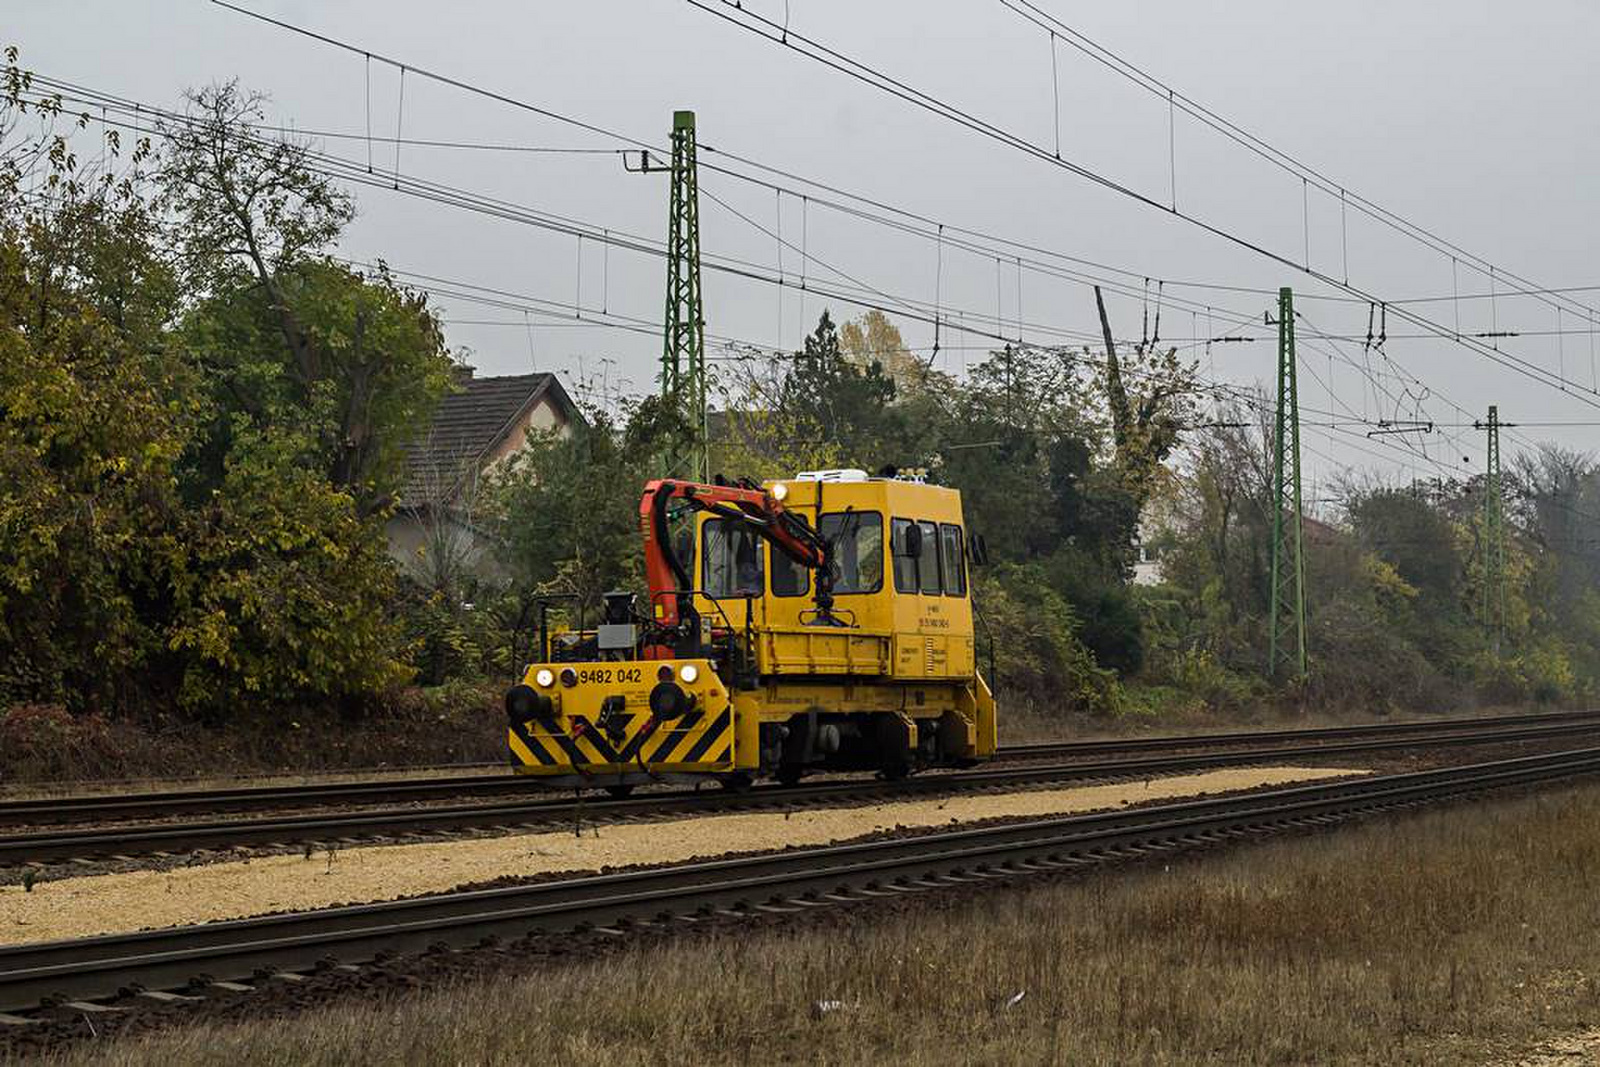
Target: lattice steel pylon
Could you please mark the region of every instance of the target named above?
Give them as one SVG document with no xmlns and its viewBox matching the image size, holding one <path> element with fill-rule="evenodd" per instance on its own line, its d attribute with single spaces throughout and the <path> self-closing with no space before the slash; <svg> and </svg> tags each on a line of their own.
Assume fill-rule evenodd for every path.
<svg viewBox="0 0 1600 1067">
<path fill-rule="evenodd" d="M 1303 548 L 1300 431 L 1298 404 L 1293 300 L 1291 288 L 1282 287 L 1279 294 L 1278 317 L 1279 339 L 1272 492 L 1273 504 L 1268 674 L 1276 678 L 1286 667 L 1302 678 L 1307 672 L 1305 574 Z"/>
<path fill-rule="evenodd" d="M 1500 443 L 1500 423 L 1497 405 L 1489 405 L 1487 421 L 1479 425 L 1487 431 L 1487 448 L 1483 529 L 1483 565 L 1482 616 L 1497 655 L 1505 626 L 1506 604 L 1504 524 Z"/>
<path fill-rule="evenodd" d="M 695 116 L 693 111 L 675 111 L 673 120 L 664 345 L 661 369 L 662 397 L 682 415 L 687 433 L 668 460 L 669 473 L 686 475 L 702 482 L 709 479 L 707 444 L 707 387 L 701 278 Z"/>
</svg>

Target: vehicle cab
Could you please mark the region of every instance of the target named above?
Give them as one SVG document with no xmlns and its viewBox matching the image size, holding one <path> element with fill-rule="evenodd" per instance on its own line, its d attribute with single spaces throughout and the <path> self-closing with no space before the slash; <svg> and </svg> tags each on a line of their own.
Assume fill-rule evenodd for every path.
<svg viewBox="0 0 1600 1067">
<path fill-rule="evenodd" d="M 993 697 L 978 671 L 967 568 L 969 553 L 958 492 L 912 477 L 872 477 L 860 470 L 829 470 L 741 486 L 651 483 L 640 506 L 650 590 L 643 602 L 627 593 L 610 594 L 600 624 L 552 634 L 541 627 L 540 654 L 506 698 L 515 769 L 562 784 L 599 784 L 619 790 L 646 781 L 710 775 L 738 785 L 768 773 L 790 781 L 813 769 L 871 769 L 895 775 L 926 766 L 966 764 L 994 754 L 996 729 Z"/>
</svg>

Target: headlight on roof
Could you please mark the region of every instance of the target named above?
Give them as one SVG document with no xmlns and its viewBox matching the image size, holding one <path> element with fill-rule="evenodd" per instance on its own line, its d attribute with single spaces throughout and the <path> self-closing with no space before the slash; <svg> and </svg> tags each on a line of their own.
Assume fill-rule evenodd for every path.
<svg viewBox="0 0 1600 1067">
<path fill-rule="evenodd" d="M 786 484 L 780 482 L 772 486 L 770 492 L 774 500 L 781 502 L 785 500 L 788 494 L 788 489 Z"/>
</svg>

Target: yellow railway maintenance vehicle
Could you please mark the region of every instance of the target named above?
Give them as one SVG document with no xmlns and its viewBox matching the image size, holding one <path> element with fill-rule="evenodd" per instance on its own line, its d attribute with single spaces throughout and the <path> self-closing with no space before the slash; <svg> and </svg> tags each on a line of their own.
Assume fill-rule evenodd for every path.
<svg viewBox="0 0 1600 1067">
<path fill-rule="evenodd" d="M 845 470 L 803 473 L 785 481 L 710 485 L 671 480 L 649 482 L 639 505 L 649 597 L 609 593 L 600 625 L 550 634 L 541 605 L 538 659 L 506 694 L 511 762 L 516 770 L 554 786 L 603 787 L 620 796 L 642 782 L 715 779 L 737 789 L 765 776 L 791 783 L 810 771 L 872 770 L 893 778 L 927 767 L 966 766 L 994 756 L 997 714 L 991 690 L 979 672 L 967 572 L 970 550 L 957 491 L 906 478 Z"/>
</svg>

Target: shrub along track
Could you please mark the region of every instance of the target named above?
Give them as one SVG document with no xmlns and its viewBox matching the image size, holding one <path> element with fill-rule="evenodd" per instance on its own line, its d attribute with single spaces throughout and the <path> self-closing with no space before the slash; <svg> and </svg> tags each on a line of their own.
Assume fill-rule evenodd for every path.
<svg viewBox="0 0 1600 1067">
<path fill-rule="evenodd" d="M 0 1041 L 21 1049 L 137 1023 L 142 1007 L 189 1013 L 255 993 L 267 1010 L 322 981 L 383 983 L 429 968 L 428 959 L 485 952 L 513 958 L 570 950 L 639 933 L 656 936 L 757 918 L 802 923 L 856 905 L 893 908 L 897 902 L 1085 869 L 1111 861 L 1148 858 L 1297 830 L 1311 830 L 1405 808 L 1595 775 L 1600 769 L 1600 747 L 1097 813 L 899 834 L 833 845 L 610 873 L 573 876 L 395 901 L 70 941 L 0 948 Z"/>
<path fill-rule="evenodd" d="M 526 779 L 497 775 L 494 787 L 514 789 L 514 798 L 476 803 L 396 807 L 326 813 L 26 831 L 0 837 L 0 871 L 10 867 L 14 882 L 23 870 L 67 863 L 65 871 L 139 864 L 137 856 L 156 860 L 226 858 L 227 851 L 246 848 L 347 847 L 472 832 L 502 833 L 653 819 L 676 814 L 868 804 L 908 796 L 1008 790 L 1083 780 L 1113 781 L 1260 762 L 1314 760 L 1461 746 L 1548 744 L 1595 732 L 1600 711 L 1551 715 L 1449 720 L 1372 726 L 1016 746 L 1003 751 L 1005 766 L 925 775 L 891 783 L 859 778 L 790 786 L 761 786 L 743 794 L 718 790 L 658 792 L 625 799 L 529 795 Z M 1121 747 L 1179 753 L 1058 763 L 1028 761 L 1113 751 Z M 392 786 L 345 782 L 334 795 L 347 799 L 353 785 L 372 795 Z M 1201 752 L 1182 750 L 1263 740 L 1277 744 Z M 10 808 L 0 806 L 0 821 L 25 809 L 23 801 Z M 191 796 L 179 793 L 181 810 L 191 810 Z M 303 791 L 327 792 L 329 786 L 316 786 Z"/>
</svg>

